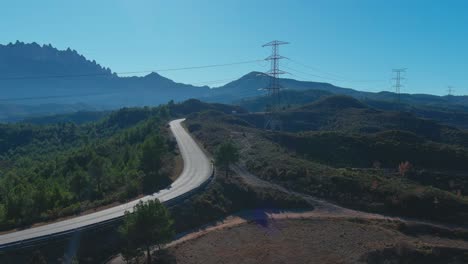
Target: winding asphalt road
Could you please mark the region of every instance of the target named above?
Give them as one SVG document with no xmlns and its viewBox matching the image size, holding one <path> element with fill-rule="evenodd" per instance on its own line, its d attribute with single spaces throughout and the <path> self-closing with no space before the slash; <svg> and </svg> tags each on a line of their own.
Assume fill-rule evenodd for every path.
<svg viewBox="0 0 468 264">
<path fill-rule="evenodd" d="M 172 185 L 168 188 L 134 201 L 97 212 L 61 221 L 6 234 L 0 236 L 0 250 L 19 245 L 27 245 L 35 241 L 47 239 L 49 237 L 72 232 L 80 229 L 84 229 L 122 217 L 126 211 L 132 211 L 133 206 L 139 202 L 157 198 L 164 203 L 173 202 L 195 191 L 206 182 L 211 177 L 213 168 L 208 158 L 181 124 L 185 119 L 179 119 L 170 122 L 170 128 L 177 141 L 180 152 L 184 162 L 184 167 L 182 173 Z"/>
</svg>

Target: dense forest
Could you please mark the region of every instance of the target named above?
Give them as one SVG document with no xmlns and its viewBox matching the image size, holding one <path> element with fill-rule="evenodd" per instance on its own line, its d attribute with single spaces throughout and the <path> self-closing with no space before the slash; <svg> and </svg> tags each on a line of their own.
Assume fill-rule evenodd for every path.
<svg viewBox="0 0 468 264">
<path fill-rule="evenodd" d="M 170 115 L 167 106 L 152 108 L 125 108 L 115 112 L 98 121 L 79 125 L 71 122 L 39 125 L 25 123 L 0 125 L 0 229 L 6 229 L 78 213 L 88 209 L 118 201 L 122 201 L 135 197 L 140 194 L 152 192 L 170 184 L 170 176 L 176 143 L 170 136 L 166 125 Z"/>
<path fill-rule="evenodd" d="M 172 100 L 167 104 L 156 107 L 124 108 L 114 112 L 79 112 L 74 114 L 45 117 L 14 124 L 0 124 L 0 230 L 4 230 L 76 214 L 102 206 L 135 198 L 139 195 L 152 192 L 164 188 L 170 184 L 175 165 L 176 143 L 167 126 L 169 120 L 202 111 L 211 110 L 225 113 L 246 112 L 238 107 L 219 104 L 208 104 L 194 99 L 175 104 Z"/>
</svg>

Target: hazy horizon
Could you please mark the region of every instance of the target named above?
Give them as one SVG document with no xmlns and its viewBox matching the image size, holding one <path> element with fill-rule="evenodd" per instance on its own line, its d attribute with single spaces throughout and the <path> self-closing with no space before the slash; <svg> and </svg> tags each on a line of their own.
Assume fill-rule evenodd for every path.
<svg viewBox="0 0 468 264">
<path fill-rule="evenodd" d="M 409 2 L 400 0 L 392 2 L 364 0 L 358 1 L 294 1 L 286 3 L 279 1 L 245 1 L 228 2 L 198 1 L 176 1 L 172 2 L 152 1 L 129 2 L 125 1 L 84 1 L 69 3 L 56 0 L 43 1 L 16 1 L 3 4 L 0 19 L 0 44 L 19 41 L 50 44 L 60 49 L 72 48 L 116 72 L 140 71 L 255 60 L 261 60 L 269 55 L 270 50 L 260 46 L 274 39 L 288 41 L 292 44 L 281 47 L 281 54 L 291 59 L 282 61 L 283 69 L 293 74 L 283 77 L 301 80 L 331 83 L 335 85 L 365 91 L 391 91 L 391 68 L 408 68 L 402 92 L 446 95 L 448 85 L 455 87 L 455 95 L 465 95 L 468 84 L 464 71 L 468 63 L 468 51 L 462 48 L 468 44 L 467 30 L 464 26 L 468 21 L 464 13 L 468 3 L 454 0 L 442 3 L 436 3 L 418 0 Z M 181 83 L 200 83 L 222 80 L 232 80 L 252 71 L 266 71 L 270 65 L 265 62 L 226 67 L 167 72 L 164 76 Z"/>
</svg>

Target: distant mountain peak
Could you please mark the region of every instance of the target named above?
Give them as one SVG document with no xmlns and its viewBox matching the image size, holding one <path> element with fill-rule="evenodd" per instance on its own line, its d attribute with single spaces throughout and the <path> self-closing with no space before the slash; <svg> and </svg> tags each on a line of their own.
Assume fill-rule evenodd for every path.
<svg viewBox="0 0 468 264">
<path fill-rule="evenodd" d="M 0 69 L 1 75 L 8 76 L 52 75 L 91 74 L 112 74 L 111 70 L 100 65 L 93 61 L 87 59 L 76 51 L 69 48 L 65 50 L 59 50 L 50 44 L 40 46 L 37 42 L 30 43 L 26 43 L 19 41 L 5 45 L 0 45 Z"/>
<path fill-rule="evenodd" d="M 251 72 L 250 72 L 247 74 L 241 77 L 241 78 L 248 77 L 268 77 L 269 75 L 263 72 L 253 71 Z"/>
<path fill-rule="evenodd" d="M 146 80 L 159 82 L 157 83 L 174 84 L 176 83 L 172 80 L 168 78 L 163 76 L 156 72 L 151 72 L 151 73 L 143 77 Z"/>
<path fill-rule="evenodd" d="M 150 73 L 144 77 L 153 78 L 166 78 L 156 72 L 152 72 Z"/>
</svg>

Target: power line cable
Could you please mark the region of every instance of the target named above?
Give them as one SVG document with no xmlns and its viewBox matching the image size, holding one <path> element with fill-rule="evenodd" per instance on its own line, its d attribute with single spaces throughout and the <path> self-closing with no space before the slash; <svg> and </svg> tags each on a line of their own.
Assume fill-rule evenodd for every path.
<svg viewBox="0 0 468 264">
<path fill-rule="evenodd" d="M 318 72 L 320 72 L 324 74 L 329 75 L 333 77 L 344 79 L 346 77 L 332 73 L 322 70 L 316 67 L 310 66 L 302 63 L 296 60 L 290 58 L 286 58 L 290 61 L 305 68 L 308 68 Z"/>
<path fill-rule="evenodd" d="M 34 100 L 47 99 L 61 99 L 65 98 L 84 97 L 101 96 L 110 95 L 121 94 L 125 92 L 124 90 L 119 90 L 121 91 L 116 91 L 105 93 L 94 93 L 82 94 L 60 95 L 51 95 L 32 97 L 24 97 L 4 98 L 0 98 L 0 102 L 5 102 L 26 101 Z M 193 83 L 191 84 L 186 84 L 189 85 L 211 84 L 212 84 L 235 80 L 238 79 L 237 76 L 236 78 L 222 79 L 200 82 Z"/>
<path fill-rule="evenodd" d="M 287 66 L 282 66 L 288 69 L 298 73 L 307 75 L 322 79 L 332 80 L 337 81 L 341 81 L 341 80 L 333 78 L 326 77 L 310 73 L 308 73 L 301 71 L 295 69 Z M 300 76 L 290 73 L 288 73 L 294 76 L 300 77 Z"/>
<path fill-rule="evenodd" d="M 382 82 L 386 81 L 384 80 L 357 80 L 351 79 L 335 74 L 326 72 L 315 67 L 309 66 L 292 59 L 289 59 L 290 61 L 302 66 L 330 76 L 332 76 L 333 77 L 328 77 L 320 75 L 303 72 L 296 69 L 290 68 L 286 66 L 283 66 L 297 72 L 304 74 L 313 76 L 319 78 L 337 81 L 343 82 L 364 83 L 368 83 L 375 82 L 373 83 Z"/>
<path fill-rule="evenodd" d="M 110 93 L 101 93 L 87 94 L 83 94 L 63 95 L 57 95 L 32 97 L 27 97 L 7 98 L 0 98 L 0 102 L 5 102 L 24 101 L 34 100 L 47 99 L 60 99 L 67 98 L 82 97 L 99 96 L 115 94 L 117 94 L 120 92 L 114 92 Z"/>
<path fill-rule="evenodd" d="M 232 77 L 234 78 L 220 79 L 211 81 L 199 82 L 190 83 L 189 85 L 208 85 L 213 84 L 224 83 L 232 81 L 239 79 L 239 77 Z"/>
<path fill-rule="evenodd" d="M 69 78 L 95 77 L 101 76 L 108 77 L 112 77 L 116 75 L 125 75 L 146 73 L 157 72 L 165 72 L 174 71 L 189 70 L 209 68 L 223 67 L 236 65 L 256 63 L 264 60 L 252 60 L 248 61 L 244 61 L 228 63 L 220 64 L 216 64 L 197 66 L 186 67 L 174 68 L 168 68 L 140 71 L 116 72 L 112 74 L 108 73 L 103 73 L 81 74 L 56 75 L 19 76 L 4 77 L 0 76 L 0 80 L 18 80 L 41 79 L 46 79 Z"/>
</svg>

